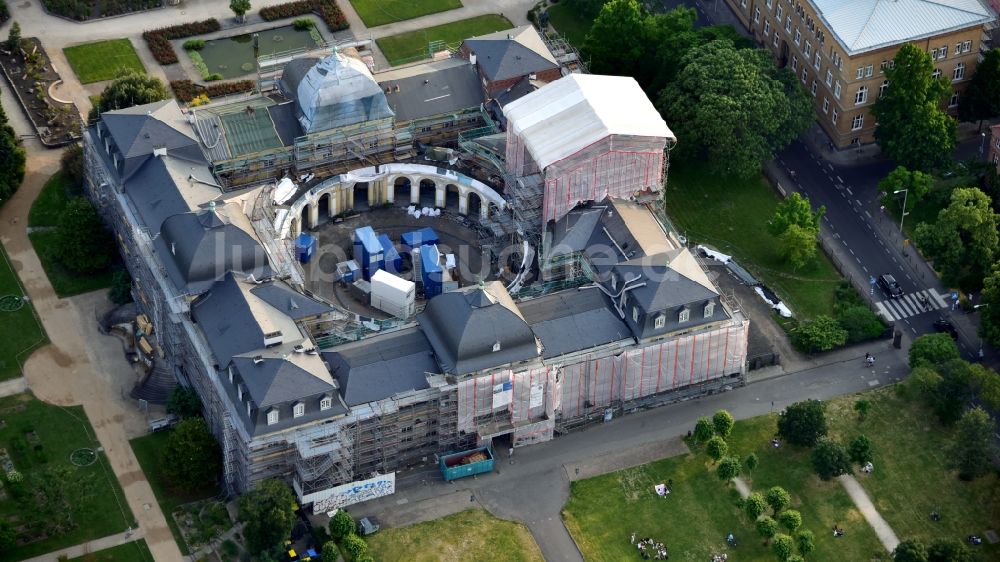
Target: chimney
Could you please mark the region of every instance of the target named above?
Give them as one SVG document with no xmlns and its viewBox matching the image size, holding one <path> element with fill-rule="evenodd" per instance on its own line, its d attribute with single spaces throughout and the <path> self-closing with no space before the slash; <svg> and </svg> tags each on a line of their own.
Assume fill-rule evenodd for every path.
<svg viewBox="0 0 1000 562">
<path fill-rule="evenodd" d="M 167 156 L 167 147 L 165 146 L 160 146 L 162 147 L 157 147 L 153 149 L 153 156 L 156 157 L 163 157 Z"/>
<path fill-rule="evenodd" d="M 258 365 L 264 362 L 263 356 L 259 355 L 253 357 L 253 364 Z"/>
</svg>

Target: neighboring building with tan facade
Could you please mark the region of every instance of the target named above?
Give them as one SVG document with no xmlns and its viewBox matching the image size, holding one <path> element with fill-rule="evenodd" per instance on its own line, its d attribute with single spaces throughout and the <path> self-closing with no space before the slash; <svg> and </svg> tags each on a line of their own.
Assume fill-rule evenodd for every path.
<svg viewBox="0 0 1000 562">
<path fill-rule="evenodd" d="M 1000 124 L 991 126 L 991 130 L 990 143 L 988 149 L 988 160 L 996 166 L 997 172 L 1000 175 Z"/>
<path fill-rule="evenodd" d="M 814 98 L 818 121 L 838 148 L 873 142 L 876 123 L 870 112 L 871 106 L 888 85 L 883 72 L 891 64 L 900 44 L 911 43 L 927 51 L 934 61 L 936 74 L 953 80 L 954 93 L 946 104 L 953 115 L 988 39 L 983 28 L 995 20 L 993 13 L 979 0 L 741 0 L 725 0 L 758 42 L 772 50 L 780 63 L 794 72 Z"/>
</svg>

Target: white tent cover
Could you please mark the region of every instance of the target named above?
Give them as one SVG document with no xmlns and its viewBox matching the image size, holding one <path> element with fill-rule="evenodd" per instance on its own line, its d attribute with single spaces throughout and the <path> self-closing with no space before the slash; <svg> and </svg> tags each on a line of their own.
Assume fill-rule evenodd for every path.
<svg viewBox="0 0 1000 562">
<path fill-rule="evenodd" d="M 297 100 L 301 114 L 300 120 L 305 132 L 309 133 L 371 120 L 375 120 L 394 116 L 382 90 L 362 61 L 339 52 L 335 52 L 316 64 L 304 77 L 297 87 Z"/>
<path fill-rule="evenodd" d="M 633 77 L 578 74 L 571 74 L 547 85 L 505 106 L 503 110 L 510 130 L 521 138 L 535 162 L 543 169 L 610 135 L 627 135 L 665 138 L 675 141 L 674 135 Z"/>
</svg>

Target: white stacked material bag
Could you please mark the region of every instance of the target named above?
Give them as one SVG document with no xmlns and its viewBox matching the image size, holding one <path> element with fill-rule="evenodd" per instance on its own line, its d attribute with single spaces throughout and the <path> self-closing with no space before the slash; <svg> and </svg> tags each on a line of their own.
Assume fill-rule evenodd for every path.
<svg viewBox="0 0 1000 562">
<path fill-rule="evenodd" d="M 371 306 L 402 319 L 410 318 L 415 312 L 415 284 L 383 270 L 378 270 L 371 276 Z"/>
</svg>

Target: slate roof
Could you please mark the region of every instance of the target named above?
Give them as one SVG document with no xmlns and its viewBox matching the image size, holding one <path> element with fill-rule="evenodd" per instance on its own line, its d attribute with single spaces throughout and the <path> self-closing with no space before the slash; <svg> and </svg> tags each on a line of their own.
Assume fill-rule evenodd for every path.
<svg viewBox="0 0 1000 562">
<path fill-rule="evenodd" d="M 514 311 L 488 297 L 482 288 L 472 287 L 465 290 L 449 292 L 435 297 L 428 302 L 423 312 L 417 315 L 417 319 L 434 351 L 441 369 L 448 373 L 462 375 L 502 365 L 533 359 L 538 356 L 537 342 L 527 323 Z M 501 348 L 493 352 L 494 345 L 499 342 Z"/>
<path fill-rule="evenodd" d="M 253 351 L 264 347 L 264 333 L 248 306 L 233 274 L 227 274 L 223 280 L 213 285 L 210 291 L 192 304 L 191 309 L 192 318 L 200 326 L 220 368 L 225 369 L 235 356 Z"/>
<path fill-rule="evenodd" d="M 265 357 L 255 365 L 253 357 L 243 356 L 233 358 L 233 365 L 239 372 L 246 388 L 257 407 L 263 409 L 276 404 L 292 402 L 303 397 L 326 393 L 335 393 L 335 386 L 317 377 L 308 371 L 289 361 L 279 358 Z"/>
<path fill-rule="evenodd" d="M 293 320 L 299 320 L 335 311 L 333 307 L 309 297 L 296 291 L 281 282 L 268 282 L 250 289 L 251 293 Z"/>
<path fill-rule="evenodd" d="M 535 335 L 540 339 L 544 347 L 543 358 L 548 359 L 580 350 L 632 338 L 632 332 L 611 308 L 608 300 L 597 288 L 570 290 L 522 302 L 518 306 Z"/>
<path fill-rule="evenodd" d="M 123 179 L 127 179 L 149 158 L 153 158 L 152 153 L 154 148 L 166 147 L 168 153 L 197 164 L 208 164 L 196 140 L 160 119 L 168 116 L 176 119 L 177 115 L 164 115 L 176 111 L 179 115 L 179 109 L 173 99 L 136 106 L 122 110 L 108 112 L 101 114 L 101 121 L 125 161 L 120 174 Z"/>
<path fill-rule="evenodd" d="M 979 0 L 810 0 L 822 20 L 848 54 L 854 55 L 898 44 L 919 40 L 970 27 L 980 26 L 993 20 L 995 15 Z"/>
<path fill-rule="evenodd" d="M 299 58 L 294 58 L 285 65 L 282 70 L 282 74 L 279 85 L 284 93 L 288 96 L 294 98 L 297 94 L 299 85 L 306 75 L 321 59 L 317 57 L 303 57 Z"/>
<path fill-rule="evenodd" d="M 426 73 L 380 82 L 380 87 L 391 89 L 385 95 L 389 105 L 395 115 L 397 123 L 478 107 L 482 102 L 483 96 L 478 77 L 471 64 L 463 64 L 447 68 L 434 70 Z M 399 92 L 395 91 L 395 86 L 399 86 Z"/>
<path fill-rule="evenodd" d="M 527 25 L 513 29 L 467 39 L 464 44 L 476 57 L 476 63 L 489 81 L 497 81 L 531 74 L 558 67 L 558 63 L 532 25 Z"/>
<path fill-rule="evenodd" d="M 665 265 L 668 258 L 665 254 L 623 262 L 615 266 L 614 270 L 620 277 L 619 287 L 630 280 L 641 277 L 647 285 L 630 290 L 629 302 L 636 302 L 646 311 L 666 310 L 692 303 L 704 302 L 718 297 L 718 293 L 706 287 L 697 281 L 690 278 Z"/>
<path fill-rule="evenodd" d="M 192 211 L 191 206 L 180 193 L 180 188 L 177 184 L 177 174 L 170 169 L 174 166 L 172 157 L 166 158 L 151 158 L 137 170 L 125 185 L 125 192 L 132 200 L 143 222 L 153 235 L 159 231 L 161 226 L 168 217 Z"/>
<path fill-rule="evenodd" d="M 440 370 L 433 357 L 430 343 L 418 328 L 409 328 L 337 347 L 335 351 L 323 352 L 323 357 L 330 366 L 331 372 L 339 383 L 346 404 L 351 406 L 384 399 L 403 392 L 429 388 L 426 373 L 436 373 Z"/>
</svg>

